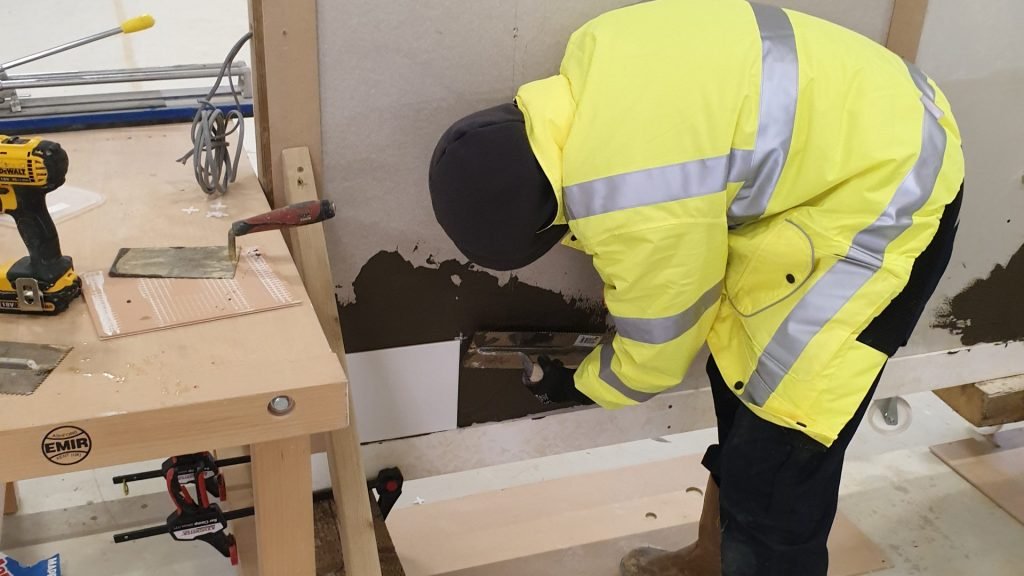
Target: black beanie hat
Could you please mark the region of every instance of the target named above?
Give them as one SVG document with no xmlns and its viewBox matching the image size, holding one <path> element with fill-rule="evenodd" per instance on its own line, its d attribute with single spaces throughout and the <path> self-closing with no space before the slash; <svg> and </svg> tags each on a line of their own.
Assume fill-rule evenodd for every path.
<svg viewBox="0 0 1024 576">
<path fill-rule="evenodd" d="M 494 270 L 511 270 L 523 267 L 538 259 L 562 239 L 569 229 L 564 225 L 549 226 L 555 217 L 558 207 L 552 187 L 532 151 L 527 135 L 523 115 L 513 103 L 477 112 L 457 122 L 441 137 L 431 160 L 429 182 L 432 203 L 437 220 L 459 250 L 473 263 Z"/>
</svg>

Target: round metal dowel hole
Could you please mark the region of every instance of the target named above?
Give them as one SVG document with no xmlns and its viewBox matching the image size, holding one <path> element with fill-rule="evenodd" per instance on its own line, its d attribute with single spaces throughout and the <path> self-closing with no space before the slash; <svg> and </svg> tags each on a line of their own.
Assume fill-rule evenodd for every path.
<svg viewBox="0 0 1024 576">
<path fill-rule="evenodd" d="M 279 416 L 283 416 L 288 414 L 293 410 L 295 405 L 294 401 L 291 397 L 282 395 L 273 398 L 268 405 L 268 410 L 272 415 Z"/>
</svg>

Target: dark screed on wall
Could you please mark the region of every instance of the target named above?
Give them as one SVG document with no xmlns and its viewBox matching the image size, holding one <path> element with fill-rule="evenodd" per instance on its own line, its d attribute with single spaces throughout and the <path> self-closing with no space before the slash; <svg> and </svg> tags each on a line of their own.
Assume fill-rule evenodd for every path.
<svg viewBox="0 0 1024 576">
<path fill-rule="evenodd" d="M 363 265 L 353 283 L 354 299 L 340 303 L 339 309 L 347 353 L 352 353 L 463 338 L 464 350 L 474 332 L 486 330 L 602 332 L 607 329 L 605 307 L 597 300 L 569 296 L 518 281 L 515 275 L 504 285 L 492 274 L 456 260 L 448 260 L 426 266 L 415 266 L 396 251 L 380 251 Z M 459 426 L 517 418 L 561 407 L 541 405 L 523 385 L 518 371 L 462 369 L 460 377 Z"/>
</svg>

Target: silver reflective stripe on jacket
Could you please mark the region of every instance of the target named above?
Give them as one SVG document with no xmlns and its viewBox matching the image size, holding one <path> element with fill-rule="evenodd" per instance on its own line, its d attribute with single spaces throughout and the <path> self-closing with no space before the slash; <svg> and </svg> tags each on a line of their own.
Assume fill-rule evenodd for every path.
<svg viewBox="0 0 1024 576">
<path fill-rule="evenodd" d="M 703 315 L 719 301 L 722 292 L 723 284 L 719 282 L 707 291 L 690 307 L 675 315 L 661 318 L 631 318 L 612 315 L 618 335 L 633 341 L 650 344 L 663 344 L 679 338 L 695 326 Z"/>
<path fill-rule="evenodd" d="M 915 66 L 908 64 L 909 71 L 918 87 L 922 89 L 925 111 L 923 115 L 922 146 L 917 160 L 880 216 L 856 235 L 846 256 L 830 268 L 801 299 L 780 326 L 763 352 L 753 375 L 742 395 L 746 401 L 763 406 L 795 364 L 812 339 L 825 327 L 881 267 L 887 247 L 913 224 L 913 215 L 924 206 L 930 197 L 942 167 L 948 136 L 939 122 L 940 113 L 934 102 L 934 91 L 923 74 Z"/>
<path fill-rule="evenodd" d="M 798 63 L 794 32 L 789 18 L 781 8 L 751 3 L 762 40 L 762 81 L 758 130 L 752 160 L 744 178 L 745 183 L 727 210 L 729 226 L 736 226 L 759 218 L 765 211 L 783 171 L 790 147 L 797 107 L 798 89 Z"/>
<path fill-rule="evenodd" d="M 616 175 L 565 187 L 563 193 L 567 219 L 572 221 L 617 211 L 709 195 L 724 191 L 730 183 L 746 183 L 732 203 L 728 211 L 729 224 L 734 226 L 760 217 L 764 212 L 782 172 L 789 151 L 797 105 L 798 67 L 794 33 L 788 17 L 781 8 L 751 4 L 757 22 L 762 43 L 762 83 L 760 99 L 759 126 L 754 150 L 733 149 L 728 154 Z"/>
<path fill-rule="evenodd" d="M 660 393 L 649 393 L 636 390 L 626 385 L 613 370 L 612 365 L 615 353 L 611 342 L 602 345 L 600 353 L 600 370 L 599 375 L 602 381 L 625 396 L 627 398 L 636 402 L 646 402 Z"/>
<path fill-rule="evenodd" d="M 563 192 L 567 220 L 576 220 L 622 210 L 692 198 L 718 193 L 726 189 L 733 156 L 742 157 L 749 155 L 744 151 L 735 151 L 731 154 L 707 159 L 702 159 L 626 173 L 566 187 Z"/>
<path fill-rule="evenodd" d="M 728 209 L 728 223 L 733 226 L 759 218 L 764 212 L 780 177 L 789 151 L 797 105 L 798 65 L 794 32 L 790 21 L 783 9 L 751 3 L 759 31 L 762 47 L 762 80 L 758 131 L 754 150 L 732 149 L 729 154 L 627 173 L 565 187 L 563 193 L 567 219 L 571 221 L 629 209 L 720 193 L 731 183 L 746 182 Z M 618 335 L 631 340 L 649 344 L 663 344 L 680 337 L 692 328 L 719 299 L 723 287 L 720 283 L 706 291 L 690 308 L 671 316 L 651 319 L 615 317 Z M 639 403 L 656 395 L 636 391 L 625 384 L 611 368 L 615 350 L 607 344 L 602 350 L 600 375 L 603 381 L 627 397 Z"/>
</svg>

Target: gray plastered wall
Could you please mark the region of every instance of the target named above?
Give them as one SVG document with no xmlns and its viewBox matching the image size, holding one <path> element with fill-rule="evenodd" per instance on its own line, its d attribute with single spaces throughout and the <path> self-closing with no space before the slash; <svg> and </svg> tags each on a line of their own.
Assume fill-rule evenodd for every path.
<svg viewBox="0 0 1024 576">
<path fill-rule="evenodd" d="M 356 295 L 352 286 L 364 265 L 379 252 L 396 252 L 412 267 L 436 267 L 439 262 L 462 259 L 434 220 L 427 188 L 427 165 L 437 139 L 451 122 L 470 112 L 510 100 L 520 84 L 556 73 L 569 34 L 593 16 L 629 3 L 621 0 L 449 0 L 421 1 L 321 0 L 318 6 L 325 194 L 339 203 L 338 221 L 327 230 L 339 300 L 350 303 Z M 1018 57 L 1024 52 L 1024 38 L 1015 27 L 1024 20 L 1024 4 L 1011 0 L 966 4 L 952 0 L 932 0 L 918 62 L 942 86 L 952 102 L 963 131 L 968 157 L 968 190 L 957 251 L 946 278 L 906 353 L 915 354 L 960 347 L 962 336 L 929 325 L 944 302 L 1010 259 L 1024 242 L 1024 196 L 1021 192 L 1021 162 L 1024 157 L 1024 69 Z M 560 246 L 540 261 L 515 273 L 516 281 L 599 304 L 601 285 L 586 256 Z M 893 0 L 802 0 L 770 3 L 797 9 L 843 24 L 883 43 L 886 39 Z M 404 293 L 410 300 L 422 297 L 411 283 Z M 508 285 L 510 273 L 497 275 L 499 285 Z M 346 327 L 346 340 L 360 339 Z M 373 341 L 377 345 L 388 340 L 386 335 Z"/>
</svg>

